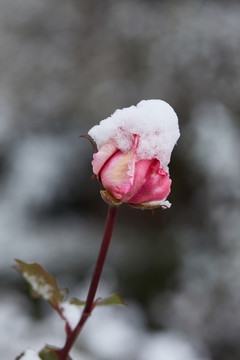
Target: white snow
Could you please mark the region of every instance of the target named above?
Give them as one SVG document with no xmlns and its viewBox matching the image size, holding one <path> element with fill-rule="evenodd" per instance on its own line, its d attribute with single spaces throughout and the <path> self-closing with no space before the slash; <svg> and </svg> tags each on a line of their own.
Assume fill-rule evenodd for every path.
<svg viewBox="0 0 240 360">
<path fill-rule="evenodd" d="M 193 345 L 185 338 L 179 334 L 171 332 L 157 332 L 145 337 L 143 341 L 142 348 L 140 354 L 139 360 L 206 360 L 209 358 L 204 355 L 199 355 L 197 349 L 195 349 Z"/>
<path fill-rule="evenodd" d="M 31 284 L 32 289 L 44 298 L 44 299 L 49 300 L 52 296 L 54 291 L 53 287 L 48 284 L 45 284 L 45 280 L 42 278 L 37 276 L 31 275 L 25 272 L 23 272 L 23 276 L 26 280 L 27 282 Z"/>
<path fill-rule="evenodd" d="M 100 124 L 91 128 L 88 134 L 93 138 L 97 145 L 98 149 L 112 138 L 116 144 L 117 148 L 124 152 L 130 151 L 133 143 L 134 133 L 140 136 L 137 152 L 139 159 L 149 159 L 156 158 L 161 162 L 161 167 L 166 171 L 168 170 L 167 166 L 170 160 L 172 150 L 180 135 L 177 116 L 172 107 L 164 101 L 156 99 L 150 100 L 143 100 L 135 106 L 116 110 L 111 116 L 100 122 Z"/>
<path fill-rule="evenodd" d="M 30 349 L 29 349 L 25 351 L 23 357 L 22 355 L 21 360 L 38 360 L 41 358 L 39 357 L 37 352 Z"/>
<path fill-rule="evenodd" d="M 79 321 L 81 316 L 82 310 L 82 306 L 75 305 L 70 303 L 67 301 L 61 303 L 61 308 L 63 311 L 63 315 L 64 317 L 67 321 L 69 325 L 72 330 L 75 328 Z"/>
<path fill-rule="evenodd" d="M 196 336 L 195 338 L 188 335 L 169 331 L 155 332 L 149 332 L 146 328 L 146 316 L 142 308 L 137 304 L 129 299 L 125 299 L 128 305 L 127 307 L 102 306 L 96 307 L 71 352 L 72 359 L 79 360 L 117 360 L 121 359 L 142 360 L 211 360 L 208 356 L 200 357 L 198 353 L 205 353 L 205 349 L 201 344 L 201 337 Z M 28 299 L 16 290 L 9 292 L 4 292 L 0 298 L 0 323 L 3 330 L 0 339 L 1 358 L 5 360 L 12 360 L 26 349 L 25 354 L 20 360 L 38 360 L 37 353 L 32 350 L 26 350 L 31 348 L 39 351 L 47 344 L 58 347 L 62 347 L 65 342 L 64 321 L 54 312 L 48 313 L 40 320 L 33 319 L 30 315 Z M 78 297 L 82 297 L 82 288 L 86 282 L 82 282 L 75 290 Z M 12 326 L 12 322 L 8 319 L 14 319 L 14 326 Z M 9 338 L 9 334 L 11 334 L 11 345 Z"/>
</svg>

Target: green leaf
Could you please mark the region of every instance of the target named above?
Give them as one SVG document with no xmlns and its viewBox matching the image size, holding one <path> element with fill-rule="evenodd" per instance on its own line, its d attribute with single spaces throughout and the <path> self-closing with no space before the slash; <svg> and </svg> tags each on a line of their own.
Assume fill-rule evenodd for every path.
<svg viewBox="0 0 240 360">
<path fill-rule="evenodd" d="M 120 295 L 119 295 L 115 293 L 115 294 L 112 295 L 106 298 L 97 300 L 97 304 L 95 305 L 125 305 L 124 301 L 123 300 Z"/>
<path fill-rule="evenodd" d="M 56 352 L 57 349 L 49 346 L 47 346 L 39 352 L 39 357 L 43 360 L 59 360 L 59 358 Z"/>
<path fill-rule="evenodd" d="M 48 346 L 48 345 L 42 349 L 39 353 L 39 357 L 43 360 L 59 360 L 59 358 L 58 353 L 60 349 L 54 348 L 56 347 Z M 68 356 L 66 360 L 70 360 L 72 359 Z"/>
<path fill-rule="evenodd" d="M 76 298 L 72 298 L 68 300 L 70 304 L 71 304 L 79 306 L 83 306 L 87 303 L 84 301 L 82 301 Z"/>
<path fill-rule="evenodd" d="M 95 305 L 97 306 L 106 305 L 125 305 L 124 301 L 123 300 L 117 293 L 114 294 L 104 299 L 100 298 L 95 301 Z M 71 298 L 70 300 L 69 298 L 69 303 L 78 306 L 83 306 L 87 303 L 84 301 L 79 300 L 76 298 Z"/>
<path fill-rule="evenodd" d="M 64 296 L 67 292 L 67 290 L 60 290 L 57 284 L 56 280 L 52 275 L 47 272 L 37 263 L 28 264 L 20 260 L 16 260 L 15 269 L 21 273 L 25 281 L 29 284 L 31 296 L 36 297 L 41 297 L 45 299 L 56 309 L 62 301 Z"/>
</svg>

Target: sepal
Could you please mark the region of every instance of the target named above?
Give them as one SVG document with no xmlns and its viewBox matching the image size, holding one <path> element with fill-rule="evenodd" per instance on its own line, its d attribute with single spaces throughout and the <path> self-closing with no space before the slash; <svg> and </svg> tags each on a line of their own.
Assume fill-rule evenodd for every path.
<svg viewBox="0 0 240 360">
<path fill-rule="evenodd" d="M 83 134 L 85 135 L 81 135 L 79 136 L 87 139 L 90 141 L 96 152 L 98 151 L 97 145 L 93 138 L 89 135 L 87 134 Z"/>
<path fill-rule="evenodd" d="M 102 198 L 108 205 L 115 206 L 120 206 L 122 203 L 122 201 L 118 199 L 117 199 L 111 194 L 106 190 L 100 190 L 100 193 Z"/>
<path fill-rule="evenodd" d="M 171 207 L 171 203 L 170 202 L 165 200 L 160 200 L 162 201 L 158 201 L 138 204 L 129 204 L 131 207 L 143 210 L 153 210 L 160 207 L 163 209 L 167 209 Z"/>
</svg>

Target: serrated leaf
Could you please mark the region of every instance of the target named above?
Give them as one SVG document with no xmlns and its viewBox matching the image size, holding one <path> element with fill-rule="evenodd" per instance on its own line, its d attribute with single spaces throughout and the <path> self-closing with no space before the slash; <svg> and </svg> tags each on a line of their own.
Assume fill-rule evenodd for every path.
<svg viewBox="0 0 240 360">
<path fill-rule="evenodd" d="M 108 297 L 103 299 L 99 299 L 96 304 L 97 306 L 100 305 L 125 305 L 124 301 L 123 300 L 120 295 L 119 295 L 115 293 L 115 294 L 112 295 Z"/>
<path fill-rule="evenodd" d="M 82 301 L 76 298 L 72 298 L 68 300 L 69 303 L 75 305 L 79 306 L 83 306 L 87 303 L 84 301 Z"/>
<path fill-rule="evenodd" d="M 42 349 L 39 353 L 39 357 L 43 360 L 59 360 L 59 356 L 58 353 L 60 349 L 54 348 L 56 347 L 48 346 L 48 345 Z M 71 360 L 70 356 L 68 356 L 66 360 Z"/>
<path fill-rule="evenodd" d="M 55 308 L 62 302 L 64 295 L 68 292 L 65 290 L 60 290 L 58 286 L 55 278 L 45 270 L 44 270 L 42 266 L 37 263 L 28 264 L 20 260 L 16 260 L 15 268 L 21 273 L 24 279 L 30 286 L 30 290 L 31 296 L 36 297 L 41 297 L 45 299 Z"/>
</svg>

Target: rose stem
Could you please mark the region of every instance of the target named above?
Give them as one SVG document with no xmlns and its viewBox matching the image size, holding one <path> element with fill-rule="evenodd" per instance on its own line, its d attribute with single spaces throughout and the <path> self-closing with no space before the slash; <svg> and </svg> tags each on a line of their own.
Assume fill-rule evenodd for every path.
<svg viewBox="0 0 240 360">
<path fill-rule="evenodd" d="M 114 206 L 109 206 L 108 213 L 106 221 L 105 230 L 97 261 L 89 289 L 87 298 L 86 303 L 84 308 L 79 322 L 76 327 L 67 337 L 66 342 L 63 348 L 58 352 L 59 360 L 66 360 L 69 352 L 84 324 L 90 315 L 93 308 L 93 303 L 103 268 L 109 246 L 115 222 L 118 207 Z"/>
</svg>

